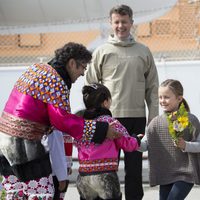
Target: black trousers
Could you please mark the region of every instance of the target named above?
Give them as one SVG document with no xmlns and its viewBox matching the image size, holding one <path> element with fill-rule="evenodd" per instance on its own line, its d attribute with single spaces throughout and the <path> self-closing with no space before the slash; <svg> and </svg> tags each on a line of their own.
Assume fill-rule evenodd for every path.
<svg viewBox="0 0 200 200">
<path fill-rule="evenodd" d="M 59 200 L 60 198 L 60 192 L 58 188 L 59 188 L 59 184 L 58 180 L 56 176 L 53 176 L 53 182 L 55 190 L 55 191 L 54 195 L 53 200 Z"/>
<path fill-rule="evenodd" d="M 60 200 L 60 195 L 61 193 L 65 193 L 66 192 L 68 187 L 68 182 L 64 190 L 62 191 L 59 190 L 59 182 L 56 176 L 53 176 L 53 182 L 55 191 L 54 194 L 53 200 Z"/>
<path fill-rule="evenodd" d="M 128 152 L 124 153 L 125 174 L 125 199 L 128 200 L 140 200 L 143 198 L 144 192 L 143 194 L 142 179 L 142 153 L 137 151 L 133 151 L 135 152 Z M 144 134 L 145 132 L 146 123 L 146 119 L 147 118 L 144 117 L 140 118 L 117 118 L 120 122 L 120 123 L 124 125 L 128 131 L 130 135 Z"/>
</svg>

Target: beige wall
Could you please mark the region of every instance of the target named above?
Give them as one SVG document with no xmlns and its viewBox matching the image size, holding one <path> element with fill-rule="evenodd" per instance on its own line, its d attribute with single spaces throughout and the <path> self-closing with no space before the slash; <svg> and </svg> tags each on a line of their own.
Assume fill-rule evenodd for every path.
<svg viewBox="0 0 200 200">
<path fill-rule="evenodd" d="M 138 41 L 139 41 L 149 46 L 153 52 L 166 51 L 182 51 L 196 49 L 198 45 L 198 41 L 197 40 L 200 35 L 199 26 L 200 28 L 200 21 L 198 17 L 200 8 L 199 4 L 188 4 L 186 0 L 179 0 L 179 2 L 170 12 L 156 20 L 150 23 L 144 24 L 138 27 Z M 144 30 L 147 30 L 145 35 Z"/>
<path fill-rule="evenodd" d="M 0 46 L 0 56 L 24 56 L 24 55 L 28 56 L 35 55 L 33 56 L 39 55 L 37 56 L 46 55 L 52 55 L 55 49 L 59 48 L 65 44 L 66 43 L 71 41 L 81 43 L 87 46 L 90 42 L 94 40 L 99 34 L 99 31 L 95 30 L 93 31 L 78 32 L 60 33 L 55 33 L 35 34 L 13 35 L 6 36 L 0 35 L 0 43 L 2 43 Z"/>
<path fill-rule="evenodd" d="M 173 51 L 185 51 L 198 50 L 199 46 L 200 30 L 200 3 L 189 4 L 187 0 L 179 0 L 176 6 L 169 12 L 160 18 L 149 23 L 142 24 L 134 27 L 133 28 L 134 33 L 137 40 L 145 44 L 150 48 L 153 53 Z M 48 56 L 53 54 L 54 50 L 60 47 L 66 43 L 70 41 L 79 42 L 87 46 L 91 42 L 101 33 L 97 29 L 92 31 L 79 32 L 59 33 L 51 33 L 26 35 L 0 35 L 0 57 L 37 56 Z"/>
</svg>

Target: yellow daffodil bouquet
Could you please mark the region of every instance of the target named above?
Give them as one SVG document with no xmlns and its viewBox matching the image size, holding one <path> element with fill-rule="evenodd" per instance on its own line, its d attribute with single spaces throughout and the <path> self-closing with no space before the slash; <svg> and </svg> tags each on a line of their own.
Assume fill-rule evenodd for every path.
<svg viewBox="0 0 200 200">
<path fill-rule="evenodd" d="M 169 132 L 173 140 L 176 142 L 178 138 L 183 136 L 183 132 L 187 127 L 191 129 L 192 127 L 192 125 L 189 120 L 188 112 L 185 107 L 183 103 L 182 102 L 178 110 L 179 111 L 172 112 L 174 113 L 167 114 L 167 116 Z"/>
</svg>

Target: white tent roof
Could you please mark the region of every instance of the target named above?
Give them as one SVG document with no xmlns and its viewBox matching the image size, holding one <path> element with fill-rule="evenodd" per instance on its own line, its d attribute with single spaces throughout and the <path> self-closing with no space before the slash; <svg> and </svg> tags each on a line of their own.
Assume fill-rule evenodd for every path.
<svg viewBox="0 0 200 200">
<path fill-rule="evenodd" d="M 57 30 L 62 31 L 77 31 L 98 28 L 103 25 L 107 26 L 108 24 L 109 10 L 115 5 L 120 4 L 124 4 L 128 5 L 133 9 L 134 15 L 134 20 L 136 24 L 149 21 L 153 19 L 163 15 L 173 7 L 178 0 L 128 0 L 124 1 L 118 0 L 60 0 L 0 0 L 0 34 L 24 33 L 43 32 L 49 32 Z"/>
</svg>

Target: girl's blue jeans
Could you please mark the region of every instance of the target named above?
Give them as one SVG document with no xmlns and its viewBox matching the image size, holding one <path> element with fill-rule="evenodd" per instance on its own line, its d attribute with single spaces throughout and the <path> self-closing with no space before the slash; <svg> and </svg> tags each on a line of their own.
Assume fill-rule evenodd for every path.
<svg viewBox="0 0 200 200">
<path fill-rule="evenodd" d="M 194 185 L 193 183 L 189 183 L 182 181 L 178 181 L 176 182 L 171 184 L 165 185 L 160 185 L 159 196 L 159 200 L 184 200 L 191 190 Z"/>
</svg>

